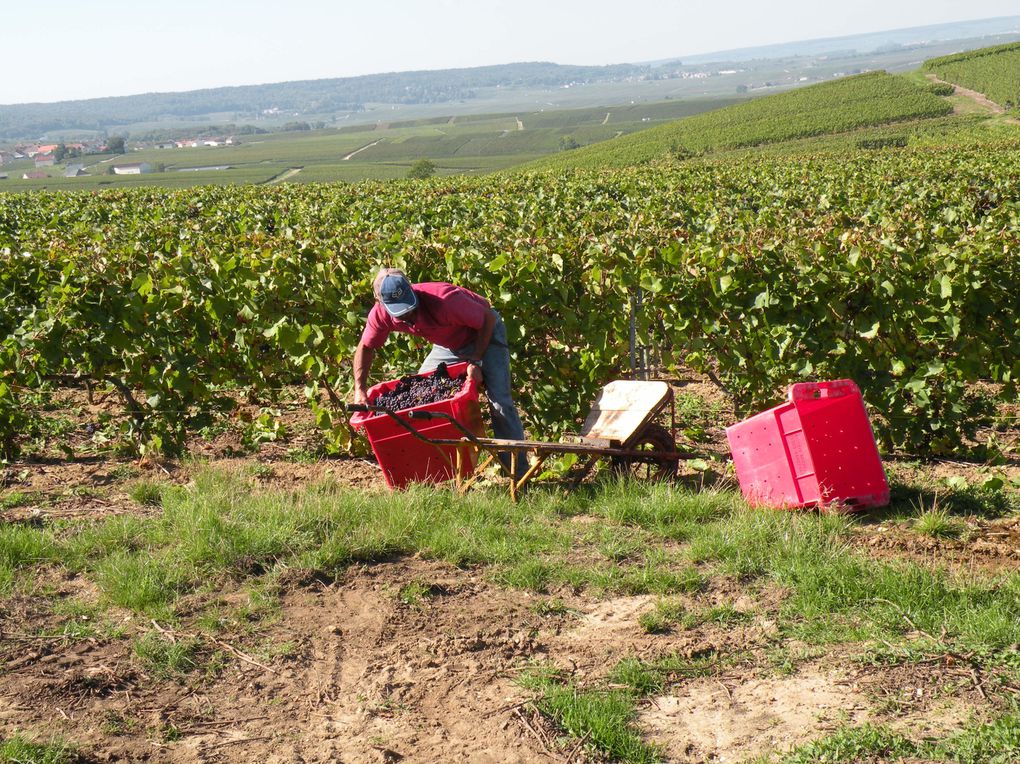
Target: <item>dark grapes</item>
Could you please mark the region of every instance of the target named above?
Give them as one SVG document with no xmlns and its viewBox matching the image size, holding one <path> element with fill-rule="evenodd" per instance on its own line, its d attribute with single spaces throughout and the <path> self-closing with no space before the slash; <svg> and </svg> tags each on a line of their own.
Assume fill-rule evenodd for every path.
<svg viewBox="0 0 1020 764">
<path fill-rule="evenodd" d="M 449 399 L 462 389 L 467 378 L 466 373 L 453 378 L 448 374 L 445 364 L 441 364 L 434 373 L 428 376 L 403 376 L 391 391 L 382 393 L 372 401 L 372 405 L 386 408 L 394 411 L 413 408 Z"/>
</svg>

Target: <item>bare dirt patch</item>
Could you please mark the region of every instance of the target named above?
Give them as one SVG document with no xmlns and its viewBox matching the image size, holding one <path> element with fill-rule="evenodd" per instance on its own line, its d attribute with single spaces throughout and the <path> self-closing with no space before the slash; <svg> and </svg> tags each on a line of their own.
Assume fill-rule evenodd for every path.
<svg viewBox="0 0 1020 764">
<path fill-rule="evenodd" d="M 0 684 L 0 735 L 15 729 L 47 730 L 83 742 L 85 755 L 96 760 L 325 762 L 435 761 L 543 761 L 543 752 L 511 713 L 524 698 L 513 682 L 522 661 L 542 652 L 539 636 L 555 626 L 558 619 L 543 619 L 529 611 L 530 595 L 495 589 L 466 572 L 416 559 L 358 569 L 336 585 L 294 589 L 285 596 L 282 620 L 263 635 L 268 643 L 289 645 L 288 656 L 272 659 L 268 671 L 238 660 L 213 677 L 191 676 L 183 682 L 160 681 L 144 672 L 125 641 L 88 641 L 68 646 L 41 641 L 20 658 L 8 655 Z M 434 594 L 417 608 L 402 604 L 396 594 L 410 581 L 428 581 Z"/>
<path fill-rule="evenodd" d="M 858 543 L 869 555 L 882 559 L 910 560 L 932 566 L 945 567 L 956 570 L 981 570 L 987 573 L 1005 573 L 1020 570 L 1020 518 L 1009 517 L 990 521 L 970 520 L 962 538 L 958 539 L 929 537 L 899 525 L 885 524 L 861 528 L 857 534 Z"/>
<path fill-rule="evenodd" d="M 640 714 L 639 722 L 650 739 L 664 746 L 667 760 L 678 762 L 738 762 L 765 751 L 782 750 L 825 734 L 846 721 L 855 723 L 867 721 L 869 717 L 867 699 L 852 687 L 850 679 L 842 673 L 811 670 L 788 677 L 749 679 L 726 677 L 697 680 L 683 686 L 679 692 L 654 698 Z"/>
</svg>

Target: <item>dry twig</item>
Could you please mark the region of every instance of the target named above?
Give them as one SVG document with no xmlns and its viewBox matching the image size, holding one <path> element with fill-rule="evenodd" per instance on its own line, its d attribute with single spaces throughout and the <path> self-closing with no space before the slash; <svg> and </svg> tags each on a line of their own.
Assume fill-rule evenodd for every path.
<svg viewBox="0 0 1020 764">
<path fill-rule="evenodd" d="M 199 633 L 179 632 L 170 629 L 166 629 L 153 620 L 152 623 L 159 632 L 175 642 L 178 635 L 193 639 L 208 641 L 226 650 L 244 662 L 251 664 L 271 673 L 278 674 L 277 670 L 256 660 L 231 644 L 211 636 Z"/>
</svg>

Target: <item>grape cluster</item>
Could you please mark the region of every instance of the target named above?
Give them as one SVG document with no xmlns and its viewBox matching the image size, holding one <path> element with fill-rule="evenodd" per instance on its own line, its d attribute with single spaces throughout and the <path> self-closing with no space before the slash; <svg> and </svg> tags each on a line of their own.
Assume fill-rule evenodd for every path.
<svg viewBox="0 0 1020 764">
<path fill-rule="evenodd" d="M 451 397 L 461 390 L 467 378 L 466 373 L 455 377 L 450 376 L 444 363 L 440 365 L 434 373 L 428 376 L 403 376 L 391 391 L 382 393 L 372 401 L 373 405 L 396 411 L 425 405 L 445 400 Z"/>
</svg>

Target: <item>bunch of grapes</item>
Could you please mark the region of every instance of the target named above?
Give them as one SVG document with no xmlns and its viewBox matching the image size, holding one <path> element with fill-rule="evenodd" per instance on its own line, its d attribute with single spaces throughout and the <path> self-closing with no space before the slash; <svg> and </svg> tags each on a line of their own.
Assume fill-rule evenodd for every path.
<svg viewBox="0 0 1020 764">
<path fill-rule="evenodd" d="M 455 377 L 450 376 L 444 364 L 440 364 L 436 371 L 428 376 L 403 376 L 391 391 L 382 393 L 373 400 L 371 404 L 393 410 L 401 410 L 425 405 L 445 400 L 453 396 L 461 390 L 467 378 L 466 373 Z"/>
</svg>

